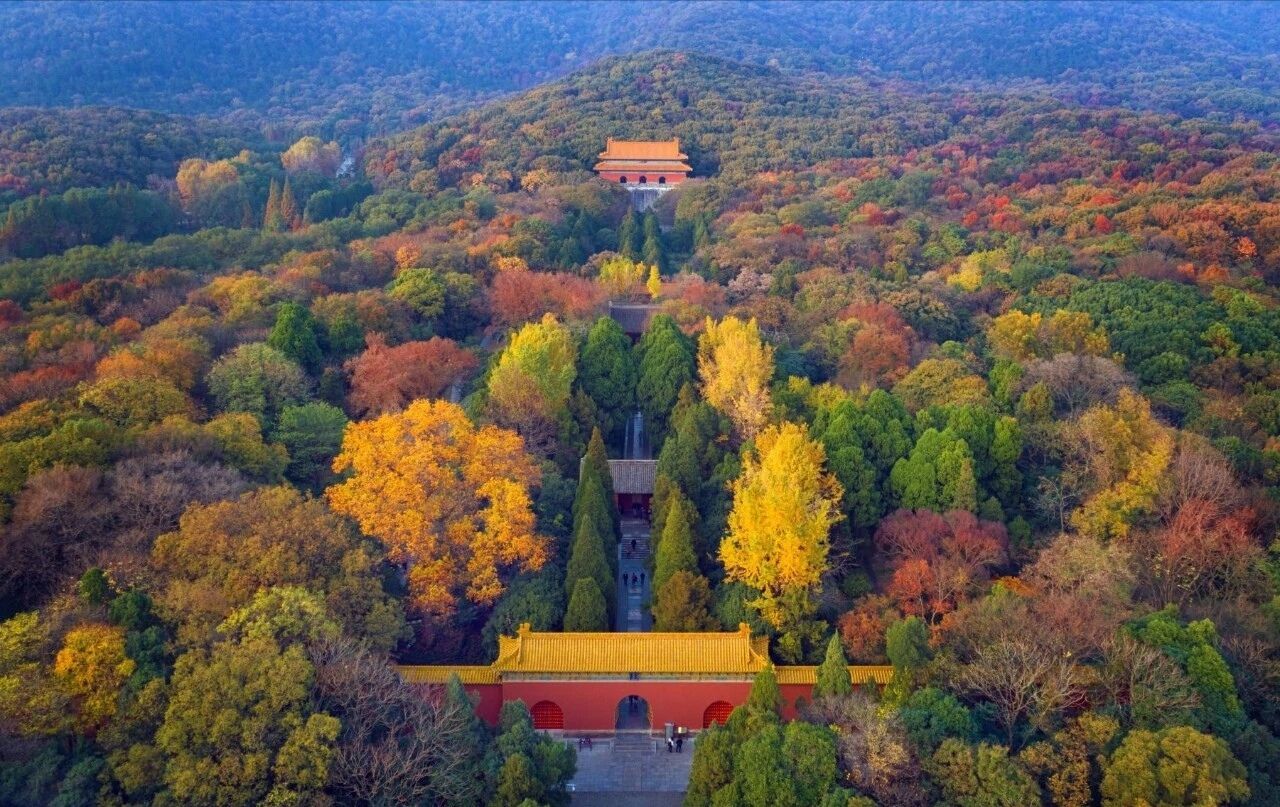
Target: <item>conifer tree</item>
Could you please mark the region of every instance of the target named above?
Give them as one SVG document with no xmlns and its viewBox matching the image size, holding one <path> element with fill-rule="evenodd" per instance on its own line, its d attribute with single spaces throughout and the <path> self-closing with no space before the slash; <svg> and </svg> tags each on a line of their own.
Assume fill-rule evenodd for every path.
<svg viewBox="0 0 1280 807">
<path fill-rule="evenodd" d="M 579 487 L 579 493 L 573 502 L 573 535 L 579 533 L 579 526 L 589 519 L 594 534 L 598 535 L 604 551 L 605 559 L 608 563 L 611 574 L 617 574 L 618 569 L 617 552 L 617 535 L 611 528 L 611 510 L 604 499 L 604 489 L 598 474 L 585 474 Z"/>
<path fill-rule="evenodd" d="M 607 631 L 609 622 L 605 598 L 594 581 L 585 577 L 577 580 L 564 617 L 564 632 L 598 632 Z"/>
<path fill-rule="evenodd" d="M 671 497 L 680 493 L 678 485 L 669 477 L 659 471 L 655 478 L 654 490 L 651 502 L 651 546 L 650 567 L 656 560 L 656 554 L 660 547 Z"/>
<path fill-rule="evenodd" d="M 618 240 L 618 251 L 624 256 L 632 260 L 638 260 L 641 256 L 643 244 L 643 234 L 639 220 L 634 210 L 629 210 L 624 217 L 619 229 Z"/>
<path fill-rule="evenodd" d="M 604 432 L 612 444 L 621 446 L 624 429 L 635 406 L 635 389 L 638 373 L 629 340 L 616 321 L 609 317 L 600 317 L 591 329 L 580 357 L 580 386 L 599 408 Z"/>
<path fill-rule="evenodd" d="M 269 188 L 269 193 L 263 220 L 263 229 L 272 232 L 277 232 L 283 229 L 283 220 L 281 216 L 280 195 L 280 190 L 276 181 L 272 178 Z"/>
<path fill-rule="evenodd" d="M 615 498 L 605 445 L 599 428 L 593 428 L 584 457 L 579 482 L 579 497 L 590 472 L 599 481 L 607 511 L 610 515 L 609 525 L 616 531 L 619 526 L 619 516 L 617 512 Z M 575 498 L 575 517 L 578 511 L 578 502 Z"/>
<path fill-rule="evenodd" d="M 566 595 L 572 596 L 580 579 L 590 579 L 594 581 L 598 590 L 605 598 L 606 603 L 613 601 L 615 593 L 614 572 L 607 558 L 604 537 L 596 525 L 595 518 L 591 513 L 584 513 L 578 522 L 566 570 L 565 585 Z"/>
<path fill-rule="evenodd" d="M 665 314 L 653 317 L 648 330 L 637 345 L 639 372 L 636 391 L 637 403 L 644 415 L 646 424 L 652 436 L 651 443 L 656 449 L 661 446 L 668 429 L 669 418 L 683 386 L 693 380 L 695 375 L 695 352 L 693 344 L 680 330 L 673 319 Z"/>
<path fill-rule="evenodd" d="M 279 203 L 280 217 L 284 228 L 291 229 L 296 229 L 301 226 L 301 214 L 292 190 L 289 178 L 286 176 Z"/>
<path fill-rule="evenodd" d="M 460 746 L 468 752 L 463 765 L 464 769 L 458 772 L 457 779 L 475 784 L 477 788 L 483 788 L 487 768 L 496 766 L 488 730 L 476 712 L 474 703 L 466 691 L 458 675 L 454 672 L 450 674 L 445 686 L 445 708 L 456 712 L 462 725 L 456 738 Z"/>
<path fill-rule="evenodd" d="M 696 574 L 699 570 L 693 546 L 692 521 L 693 504 L 682 494 L 676 490 L 669 497 L 664 527 L 657 551 L 653 576 L 653 590 L 661 590 L 672 575 L 679 571 L 691 572 Z"/>
<path fill-rule="evenodd" d="M 813 692 L 815 698 L 826 696 L 841 696 L 851 694 L 853 690 L 848 668 L 848 664 L 838 635 L 833 635 L 829 641 L 824 659 L 817 671 L 817 677 Z"/>
<path fill-rule="evenodd" d="M 712 599 L 709 583 L 705 577 L 689 571 L 676 571 L 658 590 L 653 600 L 652 611 L 654 620 L 653 627 L 654 631 L 688 632 L 718 630 L 719 623 L 711 613 Z"/>
<path fill-rule="evenodd" d="M 771 664 L 755 676 L 746 705 L 749 716 L 754 724 L 763 721 L 776 724 L 781 718 L 783 702 L 775 671 Z"/>
<path fill-rule="evenodd" d="M 657 267 L 660 273 L 665 273 L 668 268 L 661 233 L 656 216 L 651 211 L 645 215 L 643 228 L 644 238 L 641 254 L 643 262 Z"/>
</svg>

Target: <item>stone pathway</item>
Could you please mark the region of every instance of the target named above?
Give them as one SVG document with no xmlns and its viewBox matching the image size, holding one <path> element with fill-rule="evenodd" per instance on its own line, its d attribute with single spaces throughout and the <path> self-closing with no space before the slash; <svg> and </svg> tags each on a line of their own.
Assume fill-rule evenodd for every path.
<svg viewBox="0 0 1280 807">
<path fill-rule="evenodd" d="M 648 631 L 651 627 L 651 618 L 648 605 L 650 596 L 648 560 L 650 552 L 650 525 L 645 519 L 627 519 L 621 522 L 622 541 L 619 547 L 619 577 L 616 628 L 620 632 L 637 632 Z M 634 586 L 630 582 L 633 574 L 638 582 Z"/>
<path fill-rule="evenodd" d="M 667 753 L 664 739 L 647 731 L 647 719 L 641 715 L 623 715 L 622 729 L 611 738 L 595 738 L 591 749 L 579 748 L 577 771 L 570 785 L 573 807 L 680 807 L 687 787 L 693 756 L 693 740 L 687 739 L 682 753 Z M 616 630 L 620 632 L 641 632 L 651 630 L 649 571 L 647 562 L 651 552 L 650 525 L 645 519 L 624 518 L 621 525 L 622 541 L 619 547 L 619 577 Z M 634 586 L 630 582 L 632 574 L 638 580 Z"/>
<path fill-rule="evenodd" d="M 592 794 L 608 793 L 610 797 L 656 793 L 679 795 L 686 790 L 693 757 L 693 741 L 687 739 L 682 753 L 667 753 L 664 741 L 645 733 L 630 732 L 618 734 L 614 739 L 594 740 L 592 749 L 579 749 L 577 772 L 572 782 L 574 805 L 598 803 L 584 799 Z M 613 806 L 622 802 L 608 801 Z M 658 801 L 636 803 L 664 803 Z"/>
</svg>

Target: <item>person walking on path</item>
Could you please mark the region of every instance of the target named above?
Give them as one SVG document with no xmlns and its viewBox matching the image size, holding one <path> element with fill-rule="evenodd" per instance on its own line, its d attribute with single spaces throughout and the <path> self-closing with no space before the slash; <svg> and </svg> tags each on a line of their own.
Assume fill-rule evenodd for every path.
<svg viewBox="0 0 1280 807">
<path fill-rule="evenodd" d="M 683 735 L 678 735 L 675 742 L 676 748 L 676 753 L 682 753 L 682 748 L 684 740 Z"/>
<path fill-rule="evenodd" d="M 666 741 L 667 743 L 667 749 L 668 753 L 672 753 L 674 749 L 674 743 L 672 738 L 668 737 Z"/>
</svg>

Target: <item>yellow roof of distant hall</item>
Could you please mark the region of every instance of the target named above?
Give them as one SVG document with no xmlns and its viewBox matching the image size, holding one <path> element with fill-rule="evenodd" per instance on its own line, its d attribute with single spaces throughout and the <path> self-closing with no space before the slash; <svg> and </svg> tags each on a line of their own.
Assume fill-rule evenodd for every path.
<svg viewBox="0 0 1280 807">
<path fill-rule="evenodd" d="M 687 160 L 688 156 L 680 151 L 679 138 L 662 141 L 617 140 L 609 138 L 606 143 L 606 150 L 599 154 L 600 160 Z"/>
<path fill-rule="evenodd" d="M 534 632 L 524 623 L 515 636 L 500 636 L 498 659 L 489 667 L 405 665 L 398 668 L 406 682 L 417 684 L 442 684 L 456 671 L 464 684 L 498 684 L 505 676 L 602 677 L 631 675 L 752 677 L 770 666 L 767 637 L 752 637 L 745 623 L 735 632 L 678 633 Z M 816 667 L 776 666 L 779 684 L 813 684 L 816 679 Z M 852 683 L 874 682 L 883 686 L 890 679 L 890 666 L 850 666 Z"/>
<path fill-rule="evenodd" d="M 500 637 L 498 657 L 493 666 L 504 673 L 537 674 L 556 674 L 575 673 L 592 675 L 640 673 L 658 674 L 755 674 L 768 665 L 767 637 L 752 639 L 748 625 L 742 625 L 738 632 L 696 633 L 572 633 L 534 632 L 523 624 L 515 637 Z"/>
</svg>

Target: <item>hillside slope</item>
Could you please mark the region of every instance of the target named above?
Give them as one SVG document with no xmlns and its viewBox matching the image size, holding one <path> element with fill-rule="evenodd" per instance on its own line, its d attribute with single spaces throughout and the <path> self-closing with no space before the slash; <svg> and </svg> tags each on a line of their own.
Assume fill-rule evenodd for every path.
<svg viewBox="0 0 1280 807">
<path fill-rule="evenodd" d="M 1039 92 L 982 90 L 924 93 L 908 82 L 855 78 L 821 78 L 684 52 L 658 51 L 606 59 L 573 75 L 504 100 L 368 144 L 364 170 L 376 184 L 425 192 L 453 185 L 468 187 L 479 179 L 496 188 L 515 188 L 528 170 L 540 167 L 552 170 L 590 169 L 607 136 L 639 139 L 678 136 L 698 177 L 716 175 L 739 182 L 760 172 L 806 167 L 825 160 L 901 155 L 954 138 L 963 138 L 966 148 L 980 143 L 1001 161 L 1001 176 L 1026 163 L 1038 131 L 1046 126 L 1073 132 L 1113 124 L 1118 115 L 1152 125 L 1207 132 L 1234 130 L 1228 139 L 1258 136 L 1256 124 L 1229 124 L 1205 120 L 1179 122 L 1171 116 L 1106 108 L 1092 109 Z M 1130 155 L 1135 165 L 1146 159 L 1137 151 Z"/>
<path fill-rule="evenodd" d="M 1097 3 L 614 3 L 550 2 L 353 4 L 261 3 L 0 4 L 0 103 L 51 105 L 110 104 L 188 113 L 241 114 L 284 128 L 348 138 L 405 128 L 440 116 L 483 97 L 534 86 L 606 55 L 664 47 L 695 50 L 751 63 L 848 75 L 875 73 L 934 84 L 1036 82 L 1082 101 L 1134 105 L 1189 114 L 1241 114 L 1274 120 L 1280 111 L 1280 22 L 1267 4 Z"/>
</svg>

